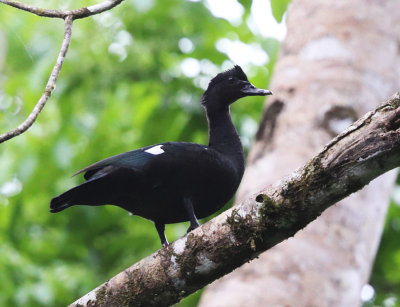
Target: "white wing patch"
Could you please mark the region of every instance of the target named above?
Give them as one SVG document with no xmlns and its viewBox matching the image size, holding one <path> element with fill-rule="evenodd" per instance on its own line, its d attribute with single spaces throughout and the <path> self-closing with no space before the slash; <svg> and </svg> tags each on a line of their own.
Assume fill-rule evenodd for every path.
<svg viewBox="0 0 400 307">
<path fill-rule="evenodd" d="M 164 153 L 164 149 L 163 151 L 162 148 L 163 145 L 157 145 L 155 146 L 150 148 L 144 151 L 146 152 L 154 155 L 158 155 Z"/>
</svg>

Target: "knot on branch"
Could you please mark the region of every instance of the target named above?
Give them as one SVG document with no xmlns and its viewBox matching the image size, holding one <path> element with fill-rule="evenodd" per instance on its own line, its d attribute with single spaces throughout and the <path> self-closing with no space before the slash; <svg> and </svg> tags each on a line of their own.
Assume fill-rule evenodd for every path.
<svg viewBox="0 0 400 307">
<path fill-rule="evenodd" d="M 356 121 L 358 117 L 357 113 L 353 107 L 351 106 L 334 105 L 324 112 L 320 121 L 320 125 L 332 136 L 336 136 L 349 126 L 355 121 Z"/>
</svg>

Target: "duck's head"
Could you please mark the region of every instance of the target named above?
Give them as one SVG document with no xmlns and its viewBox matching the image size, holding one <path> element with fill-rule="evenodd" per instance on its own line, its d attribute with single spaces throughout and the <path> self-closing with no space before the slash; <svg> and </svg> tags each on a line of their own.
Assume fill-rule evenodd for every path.
<svg viewBox="0 0 400 307">
<path fill-rule="evenodd" d="M 202 105 L 207 109 L 216 109 L 225 108 L 240 98 L 248 96 L 261 96 L 272 95 L 272 91 L 257 88 L 248 81 L 247 77 L 240 66 L 236 65 L 232 68 L 219 74 L 211 80 L 206 91 L 204 93 L 202 97 Z"/>
</svg>

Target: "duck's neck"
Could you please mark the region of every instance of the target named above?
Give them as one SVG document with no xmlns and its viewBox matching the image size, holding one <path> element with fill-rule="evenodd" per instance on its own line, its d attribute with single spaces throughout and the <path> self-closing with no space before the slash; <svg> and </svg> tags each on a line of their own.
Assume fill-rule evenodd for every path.
<svg viewBox="0 0 400 307">
<path fill-rule="evenodd" d="M 244 154 L 242 145 L 238 134 L 233 124 L 230 116 L 229 107 L 217 111 L 213 110 L 213 112 L 207 111 L 207 115 L 209 130 L 209 147 L 214 149 L 223 154 L 229 158 L 239 167 L 241 172 L 243 171 L 244 167 Z"/>
</svg>

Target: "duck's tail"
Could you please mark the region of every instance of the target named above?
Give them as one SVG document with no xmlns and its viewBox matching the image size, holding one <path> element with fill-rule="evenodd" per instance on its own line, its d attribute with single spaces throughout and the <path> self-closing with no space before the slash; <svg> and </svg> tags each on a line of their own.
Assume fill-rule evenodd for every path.
<svg viewBox="0 0 400 307">
<path fill-rule="evenodd" d="M 56 213 L 74 205 L 74 196 L 75 192 L 74 189 L 70 189 L 72 190 L 67 191 L 60 195 L 53 198 L 50 203 L 50 212 L 52 213 Z"/>
</svg>

